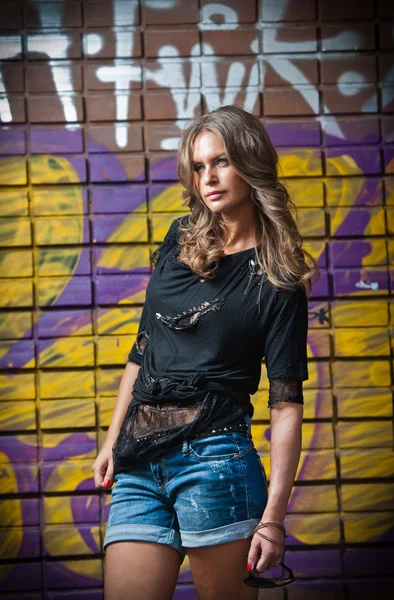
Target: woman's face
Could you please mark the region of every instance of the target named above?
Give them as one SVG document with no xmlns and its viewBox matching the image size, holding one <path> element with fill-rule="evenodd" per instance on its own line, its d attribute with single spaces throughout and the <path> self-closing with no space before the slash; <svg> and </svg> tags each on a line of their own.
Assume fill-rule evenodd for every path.
<svg viewBox="0 0 394 600">
<path fill-rule="evenodd" d="M 213 213 L 230 214 L 237 210 L 246 202 L 251 201 L 251 189 L 249 185 L 227 161 L 224 144 L 221 138 L 213 132 L 204 129 L 196 138 L 193 147 L 193 157 L 194 183 L 201 197 L 206 205 Z"/>
</svg>

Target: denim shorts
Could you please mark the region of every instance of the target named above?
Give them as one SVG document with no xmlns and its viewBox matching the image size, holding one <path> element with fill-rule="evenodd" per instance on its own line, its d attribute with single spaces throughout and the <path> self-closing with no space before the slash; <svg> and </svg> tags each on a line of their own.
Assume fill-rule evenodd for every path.
<svg viewBox="0 0 394 600">
<path fill-rule="evenodd" d="M 105 538 L 104 547 L 119 541 L 139 541 L 154 542 L 170 546 L 179 551 L 183 558 L 188 548 L 211 546 L 251 537 L 253 531 L 262 517 L 268 498 L 267 481 L 265 471 L 250 436 L 242 433 L 232 432 L 183 442 L 182 446 L 173 449 L 162 458 L 144 464 L 129 472 L 123 472 L 116 475 Z M 250 419 L 246 418 L 250 428 Z"/>
</svg>

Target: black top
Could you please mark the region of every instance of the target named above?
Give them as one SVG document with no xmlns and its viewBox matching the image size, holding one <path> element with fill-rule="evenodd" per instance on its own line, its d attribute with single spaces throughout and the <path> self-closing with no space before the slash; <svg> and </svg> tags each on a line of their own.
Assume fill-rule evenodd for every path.
<svg viewBox="0 0 394 600">
<path fill-rule="evenodd" d="M 163 242 L 153 255 L 156 266 L 148 285 L 137 337 L 127 359 L 141 366 L 133 389 L 133 404 L 156 403 L 167 401 L 185 402 L 195 399 L 205 390 L 223 391 L 237 399 L 249 414 L 254 414 L 249 397 L 257 391 L 261 373 L 261 362 L 264 357 L 271 388 L 269 405 L 278 400 L 302 403 L 302 381 L 308 379 L 306 346 L 308 325 L 307 298 L 304 290 L 300 285 L 293 291 L 282 290 L 273 285 L 262 275 L 256 273 L 254 248 L 221 257 L 215 279 L 203 281 L 187 266 L 177 260 L 180 248 L 178 241 L 178 226 L 180 219 L 175 219 Z"/>
</svg>

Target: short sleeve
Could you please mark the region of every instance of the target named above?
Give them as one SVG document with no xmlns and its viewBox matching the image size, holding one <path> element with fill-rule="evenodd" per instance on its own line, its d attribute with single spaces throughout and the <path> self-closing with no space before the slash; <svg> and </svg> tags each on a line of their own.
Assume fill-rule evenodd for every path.
<svg viewBox="0 0 394 600">
<path fill-rule="evenodd" d="M 132 362 L 136 364 L 141 365 L 143 352 L 149 342 L 150 330 L 150 321 L 149 319 L 147 303 L 145 301 L 141 315 L 139 326 L 139 328 L 136 339 L 128 355 L 128 362 Z"/>
<path fill-rule="evenodd" d="M 281 290 L 274 288 L 274 299 L 271 311 L 267 318 L 267 323 L 265 341 L 265 360 L 268 378 L 270 383 L 269 406 L 278 401 L 286 401 L 303 403 L 302 388 L 302 381 L 308 379 L 307 356 L 308 308 L 307 296 L 303 288 L 299 286 L 294 290 Z"/>
</svg>

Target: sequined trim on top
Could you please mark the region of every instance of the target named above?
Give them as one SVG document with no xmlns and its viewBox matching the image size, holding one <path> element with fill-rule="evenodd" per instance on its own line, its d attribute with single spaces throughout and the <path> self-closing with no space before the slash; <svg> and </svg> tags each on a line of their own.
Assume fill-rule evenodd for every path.
<svg viewBox="0 0 394 600">
<path fill-rule="evenodd" d="M 227 299 L 225 298 L 217 298 L 211 301 L 203 301 L 199 307 L 194 307 L 172 317 L 168 315 L 164 316 L 157 312 L 156 314 L 156 318 L 165 325 L 170 328 L 178 330 L 181 330 L 189 328 L 196 324 L 200 317 L 210 311 L 218 312 Z"/>
<path fill-rule="evenodd" d="M 260 311 L 260 300 L 261 296 L 262 288 L 264 284 L 267 280 L 267 276 L 265 271 L 260 267 L 258 267 L 256 261 L 251 257 L 248 262 L 249 276 L 248 283 L 243 295 L 246 295 L 249 289 L 252 282 L 257 284 L 259 287 L 258 296 L 256 304 L 258 305 L 259 313 Z"/>
</svg>

